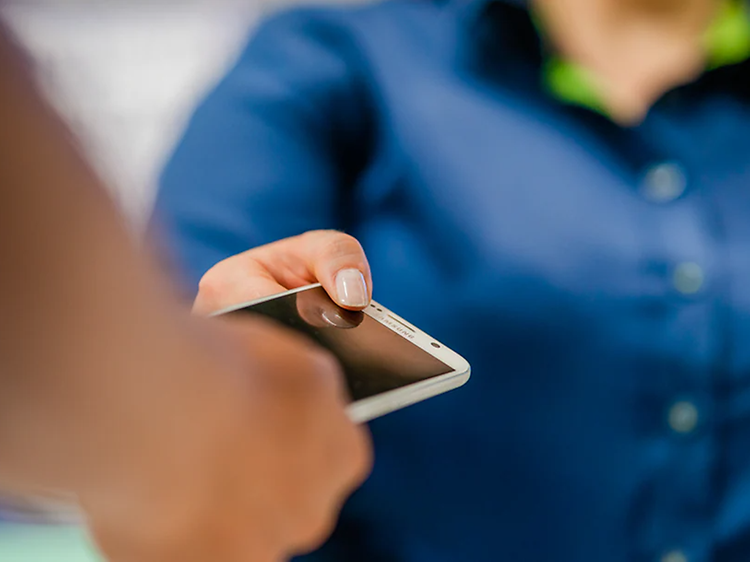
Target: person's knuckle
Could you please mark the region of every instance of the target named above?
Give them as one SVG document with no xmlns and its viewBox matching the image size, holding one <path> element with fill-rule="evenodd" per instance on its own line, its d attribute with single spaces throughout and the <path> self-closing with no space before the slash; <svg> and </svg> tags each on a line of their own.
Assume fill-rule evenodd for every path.
<svg viewBox="0 0 750 562">
<path fill-rule="evenodd" d="M 369 474 L 373 465 L 373 457 L 372 446 L 369 435 L 365 429 L 350 422 L 347 427 L 344 434 L 339 440 L 341 449 L 340 453 L 341 457 L 339 461 L 346 469 L 346 480 L 343 484 L 348 487 L 352 487 L 361 483 Z"/>
<path fill-rule="evenodd" d="M 359 257 L 363 252 L 362 248 L 358 240 L 352 236 L 344 233 L 337 232 L 331 235 L 327 242 L 327 250 L 331 255 L 340 256 L 350 256 Z"/>
<path fill-rule="evenodd" d="M 333 506 L 327 506 L 323 509 L 308 509 L 308 514 L 299 521 L 297 532 L 297 544 L 301 552 L 309 552 L 318 549 L 334 531 L 337 521 L 337 517 Z"/>
<path fill-rule="evenodd" d="M 341 231 L 333 230 L 318 230 L 309 232 L 304 235 L 311 246 L 317 254 L 327 258 L 343 256 L 358 256 L 364 254 L 362 247 L 358 240 L 354 237 Z"/>
<path fill-rule="evenodd" d="M 308 352 L 309 357 L 312 364 L 317 372 L 324 376 L 340 376 L 341 372 L 341 368 L 339 363 L 335 356 L 331 352 L 324 348 L 316 346 L 311 346 Z"/>
<path fill-rule="evenodd" d="M 289 398 L 298 402 L 300 408 L 307 412 L 315 411 L 328 407 L 336 391 L 336 378 L 338 374 L 335 363 L 327 355 L 316 350 L 303 350 L 290 348 L 285 356 L 282 369 L 277 369 L 274 379 L 283 384 Z"/>
<path fill-rule="evenodd" d="M 353 473 L 354 480 L 358 483 L 363 481 L 368 477 L 372 470 L 374 465 L 374 451 L 369 433 L 362 428 L 358 428 L 353 449 Z"/>
<path fill-rule="evenodd" d="M 322 350 L 316 350 L 313 354 L 313 369 L 314 377 L 309 377 L 314 380 L 317 388 L 321 394 L 330 397 L 336 397 L 340 396 L 343 389 L 343 378 L 341 366 L 338 361 L 332 354 Z"/>
<path fill-rule="evenodd" d="M 307 252 L 317 252 L 321 246 L 324 245 L 325 240 L 335 231 L 331 230 L 314 230 L 310 231 L 307 231 L 297 236 L 295 239 Z"/>
</svg>

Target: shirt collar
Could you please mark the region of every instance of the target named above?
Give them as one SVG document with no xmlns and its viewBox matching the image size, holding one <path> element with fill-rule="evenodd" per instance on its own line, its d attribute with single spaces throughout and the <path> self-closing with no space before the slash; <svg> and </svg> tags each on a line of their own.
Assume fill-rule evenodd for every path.
<svg viewBox="0 0 750 562">
<path fill-rule="evenodd" d="M 543 42 L 536 30 L 528 10 L 528 0 L 456 0 L 458 15 L 466 30 L 467 40 L 464 44 L 470 65 L 481 72 L 501 77 L 505 80 L 514 79 L 517 86 L 527 78 L 531 78 L 526 70 L 512 74 L 519 68 L 517 63 L 524 65 L 530 63 L 540 69 L 542 84 L 550 95 L 564 103 L 581 106 L 607 116 L 607 112 L 600 98 L 595 78 L 583 68 L 555 57 L 544 50 Z M 723 67 L 729 69 L 734 65 L 750 60 L 750 0 L 724 0 L 717 17 L 706 33 L 704 41 L 707 55 L 707 70 L 715 70 Z M 728 83 L 746 95 L 750 95 L 750 84 L 746 84 L 734 74 Z M 539 87 L 538 78 L 532 81 Z"/>
<path fill-rule="evenodd" d="M 721 5 L 718 14 L 704 36 L 707 71 L 740 63 L 750 58 L 750 16 L 744 1 L 725 0 Z M 552 55 L 544 58 L 542 74 L 544 86 L 551 95 L 563 102 L 584 107 L 596 112 L 606 115 L 607 111 L 601 99 L 595 77 L 584 68 Z"/>
<path fill-rule="evenodd" d="M 706 33 L 704 38 L 709 68 L 715 68 L 744 61 L 750 58 L 750 16 L 748 10 L 748 2 L 744 0 L 724 0 L 721 4 L 718 15 Z M 467 0 L 464 4 L 471 19 L 476 19 L 485 16 L 488 6 L 495 4 L 506 5 L 528 10 L 528 0 Z"/>
<path fill-rule="evenodd" d="M 724 1 L 721 5 L 719 11 L 714 21 L 707 31 L 704 37 L 704 42 L 707 55 L 707 64 L 710 69 L 742 62 L 750 57 L 750 16 L 747 5 L 743 2 L 737 1 Z"/>
</svg>

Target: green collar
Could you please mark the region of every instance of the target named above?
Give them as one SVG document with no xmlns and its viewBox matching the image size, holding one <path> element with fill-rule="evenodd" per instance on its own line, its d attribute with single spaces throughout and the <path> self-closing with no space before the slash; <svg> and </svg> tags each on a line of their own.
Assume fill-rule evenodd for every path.
<svg viewBox="0 0 750 562">
<path fill-rule="evenodd" d="M 723 2 L 718 15 L 703 37 L 707 56 L 707 70 L 738 63 L 750 58 L 750 17 L 747 12 L 744 3 L 736 0 L 728 0 Z M 589 70 L 553 55 L 547 58 L 543 67 L 543 81 L 546 88 L 555 98 L 569 104 L 581 106 L 606 116 L 608 112 L 602 102 L 596 78 Z"/>
</svg>

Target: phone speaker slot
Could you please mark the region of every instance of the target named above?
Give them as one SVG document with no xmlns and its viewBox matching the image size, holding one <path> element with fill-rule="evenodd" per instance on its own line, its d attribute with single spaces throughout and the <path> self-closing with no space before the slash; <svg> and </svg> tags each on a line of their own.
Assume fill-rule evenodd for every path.
<svg viewBox="0 0 750 562">
<path fill-rule="evenodd" d="M 409 330 L 415 333 L 417 332 L 410 326 L 406 324 L 405 323 L 389 314 L 388 313 L 388 317 L 392 320 L 400 324 Z"/>
</svg>

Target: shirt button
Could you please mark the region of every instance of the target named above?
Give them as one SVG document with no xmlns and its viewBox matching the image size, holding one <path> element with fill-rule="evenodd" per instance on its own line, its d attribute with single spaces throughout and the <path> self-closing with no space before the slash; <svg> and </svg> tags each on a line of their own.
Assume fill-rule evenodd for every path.
<svg viewBox="0 0 750 562">
<path fill-rule="evenodd" d="M 661 562 L 688 562 L 687 556 L 682 552 L 678 550 L 674 550 L 666 553 L 661 557 Z"/>
<path fill-rule="evenodd" d="M 669 411 L 668 418 L 668 422 L 673 431 L 678 433 L 685 434 L 692 432 L 697 426 L 699 416 L 697 408 L 693 403 L 686 401 L 679 401 L 672 405 Z"/>
<path fill-rule="evenodd" d="M 693 262 L 684 262 L 677 265 L 674 270 L 673 277 L 673 283 L 676 290 L 683 294 L 688 295 L 696 293 L 701 289 L 704 279 L 703 269 L 697 264 Z"/>
<path fill-rule="evenodd" d="M 664 203 L 672 201 L 681 196 L 685 190 L 686 186 L 686 178 L 682 169 L 679 165 L 672 163 L 661 163 L 653 166 L 646 172 L 643 183 L 642 190 L 644 197 L 650 201 L 657 203 Z"/>
</svg>

